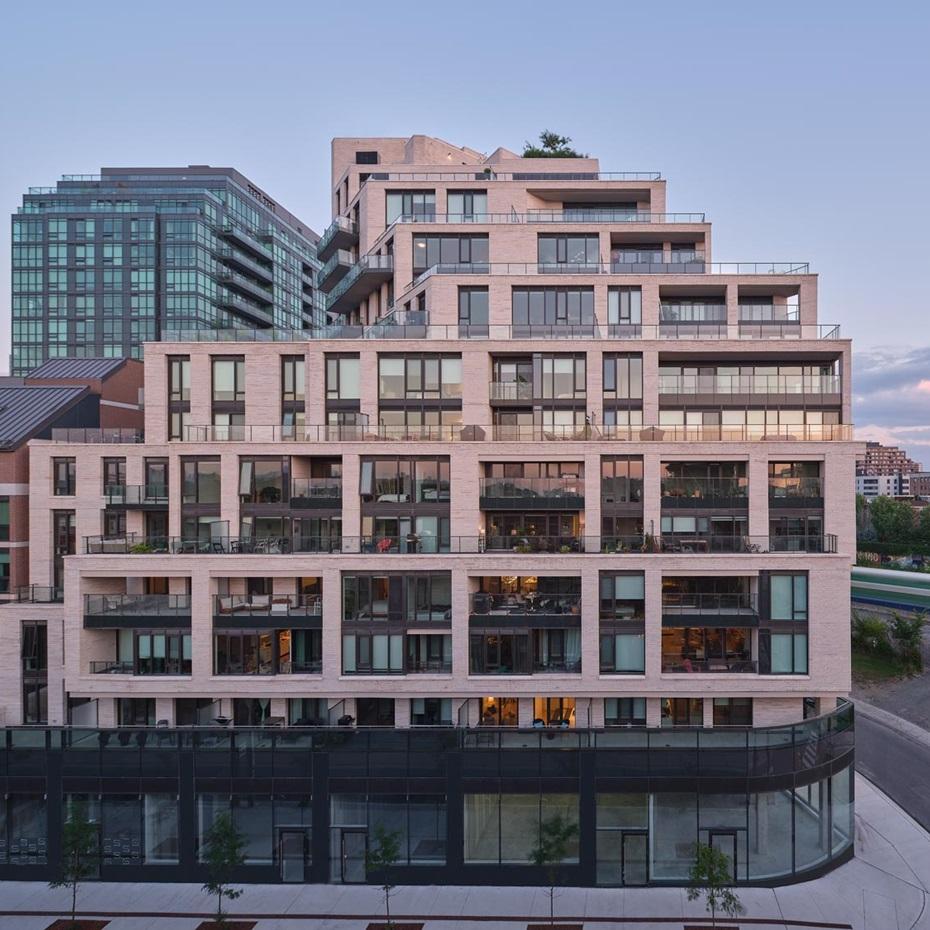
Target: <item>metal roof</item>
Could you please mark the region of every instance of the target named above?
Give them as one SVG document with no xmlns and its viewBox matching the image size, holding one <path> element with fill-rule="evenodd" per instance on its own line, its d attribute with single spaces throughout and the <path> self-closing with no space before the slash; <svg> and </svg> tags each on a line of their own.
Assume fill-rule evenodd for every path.
<svg viewBox="0 0 930 930">
<path fill-rule="evenodd" d="M 114 372 L 124 364 L 125 358 L 50 358 L 37 368 L 27 374 L 25 378 L 72 379 L 100 379 L 106 377 Z"/>
<path fill-rule="evenodd" d="M 55 417 L 78 401 L 88 390 L 84 387 L 64 387 L 25 386 L 21 387 L 0 387 L 0 448 L 15 448 L 49 425 Z"/>
</svg>

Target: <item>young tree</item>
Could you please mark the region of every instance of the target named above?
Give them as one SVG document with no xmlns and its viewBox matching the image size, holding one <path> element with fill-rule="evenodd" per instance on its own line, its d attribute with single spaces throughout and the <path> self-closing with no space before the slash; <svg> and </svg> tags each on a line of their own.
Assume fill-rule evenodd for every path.
<svg viewBox="0 0 930 930">
<path fill-rule="evenodd" d="M 523 157 L 534 158 L 582 158 L 587 157 L 570 147 L 571 138 L 546 130 L 545 130 L 539 134 L 540 145 L 535 145 L 527 141 L 524 146 Z"/>
<path fill-rule="evenodd" d="M 538 867 L 546 869 L 549 882 L 550 923 L 554 925 L 554 899 L 558 875 L 557 868 L 568 856 L 572 842 L 578 833 L 577 825 L 561 815 L 557 814 L 541 823 L 538 845 L 530 852 L 530 861 Z"/>
<path fill-rule="evenodd" d="M 696 848 L 695 862 L 690 871 L 689 879 L 691 884 L 687 893 L 689 902 L 702 896 L 706 897 L 706 909 L 711 915 L 711 927 L 716 928 L 716 915 L 718 910 L 730 917 L 735 918 L 744 912 L 744 908 L 737 895 L 732 889 L 732 871 L 730 858 L 723 852 L 703 843 L 698 843 Z"/>
<path fill-rule="evenodd" d="M 229 888 L 229 875 L 232 870 L 243 864 L 245 857 L 244 852 L 245 838 L 235 827 L 230 813 L 226 812 L 216 817 L 205 835 L 203 861 L 207 864 L 209 879 L 203 886 L 203 890 L 217 897 L 216 925 L 223 926 L 227 917 L 223 909 L 223 899 L 235 900 L 242 895 L 242 889 Z"/>
<path fill-rule="evenodd" d="M 894 612 L 889 627 L 889 632 L 892 640 L 896 645 L 899 657 L 908 672 L 914 674 L 919 673 L 923 668 L 921 648 L 926 617 L 922 614 L 907 616 Z"/>
<path fill-rule="evenodd" d="M 383 825 L 379 824 L 374 831 L 374 844 L 366 854 L 366 871 L 384 871 L 393 867 L 400 857 L 400 833 L 396 831 L 387 831 Z M 395 886 L 389 880 L 385 874 L 381 886 L 384 896 L 387 930 L 393 930 L 394 925 L 390 913 L 390 896 Z"/>
<path fill-rule="evenodd" d="M 61 873 L 59 878 L 48 883 L 50 888 L 70 888 L 72 893 L 70 922 L 72 928 L 76 927 L 76 898 L 79 884 L 95 872 L 99 856 L 98 849 L 98 833 L 96 825 L 89 820 L 84 802 L 73 802 L 68 813 L 68 818 L 62 829 Z"/>
</svg>

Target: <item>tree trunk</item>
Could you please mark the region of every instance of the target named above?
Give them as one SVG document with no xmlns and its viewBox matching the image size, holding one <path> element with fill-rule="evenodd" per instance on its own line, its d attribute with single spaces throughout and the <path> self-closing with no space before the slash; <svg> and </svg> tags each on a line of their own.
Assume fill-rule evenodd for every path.
<svg viewBox="0 0 930 930">
<path fill-rule="evenodd" d="M 223 896 L 222 891 L 223 891 L 222 886 L 218 889 L 217 900 L 217 915 L 216 920 L 218 924 L 222 924 L 222 898 Z"/>
<path fill-rule="evenodd" d="M 384 890 L 385 894 L 385 898 L 386 920 L 388 930 L 392 927 L 392 924 L 390 912 L 390 891 L 386 886 Z"/>
<path fill-rule="evenodd" d="M 74 927 L 76 923 L 76 903 L 77 885 L 77 881 L 72 882 L 72 895 L 71 918 L 71 926 Z"/>
<path fill-rule="evenodd" d="M 554 926 L 554 893 L 555 889 L 554 886 L 550 886 L 549 892 L 550 902 L 550 924 Z"/>
</svg>

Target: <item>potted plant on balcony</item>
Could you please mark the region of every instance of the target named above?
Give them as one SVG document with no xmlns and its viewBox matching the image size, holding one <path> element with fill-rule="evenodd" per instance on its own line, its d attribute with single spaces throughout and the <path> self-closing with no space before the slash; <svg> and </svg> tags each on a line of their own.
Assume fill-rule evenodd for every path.
<svg viewBox="0 0 930 930">
<path fill-rule="evenodd" d="M 152 547 L 148 542 L 140 542 L 132 545 L 128 551 L 132 554 L 144 554 L 153 552 Z"/>
</svg>

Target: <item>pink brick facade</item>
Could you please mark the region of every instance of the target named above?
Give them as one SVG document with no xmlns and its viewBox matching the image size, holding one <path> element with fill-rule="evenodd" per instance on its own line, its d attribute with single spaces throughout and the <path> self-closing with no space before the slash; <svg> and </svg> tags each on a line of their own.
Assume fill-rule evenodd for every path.
<svg viewBox="0 0 930 930">
<path fill-rule="evenodd" d="M 219 717 L 233 717 L 235 699 L 269 700 L 270 717 L 288 718 L 288 699 L 324 698 L 333 714 L 354 716 L 358 698 L 394 698 L 394 726 L 409 726 L 414 698 L 451 698 L 454 721 L 478 725 L 480 699 L 490 695 L 517 698 L 520 725 L 534 724 L 537 697 L 574 698 L 573 726 L 604 726 L 607 699 L 643 698 L 647 726 L 659 726 L 666 698 L 703 698 L 702 723 L 714 725 L 714 698 L 751 698 L 753 726 L 797 722 L 805 713 L 805 698 L 824 713 L 850 692 L 849 576 L 855 548 L 854 473 L 861 447 L 851 441 L 851 344 L 818 322 L 815 276 L 800 267 L 779 272 L 711 265 L 711 224 L 667 213 L 664 180 L 599 178 L 596 159 L 516 161 L 501 149 L 490 158 L 437 141 L 415 136 L 409 140 L 338 139 L 333 142 L 333 203 L 337 215 L 358 218 L 353 261 L 370 254 L 393 255 L 393 278 L 338 312 L 338 324 L 371 325 L 389 309 L 426 307 L 429 325 L 388 339 L 360 338 L 336 327 L 303 341 L 152 343 L 145 350 L 145 443 L 122 445 L 36 441 L 31 444 L 29 580 L 38 585 L 54 584 L 54 511 L 74 511 L 76 553 L 64 559 L 64 604 L 6 606 L 3 694 L 8 724 L 22 722 L 22 691 L 14 668 L 20 622 L 40 616 L 49 622 L 48 723 L 68 723 L 68 703 L 90 697 L 100 726 L 116 724 L 118 698 L 153 698 L 157 719 L 175 723 L 177 698 L 210 698 Z M 123 552 L 84 540 L 105 534 L 104 458 L 125 458 L 126 486 L 144 485 L 146 459 L 168 460 L 167 536 L 183 537 L 182 460 L 206 456 L 220 459 L 220 493 L 216 516 L 230 539 L 241 536 L 241 460 L 252 456 L 288 457 L 291 476 L 308 475 L 314 459 L 336 459 L 342 468 L 341 545 L 336 552 L 237 552 L 225 541 L 217 551 Z M 616 552 L 603 532 L 602 462 L 612 456 L 642 457 L 642 536 L 661 537 L 672 514 L 663 503 L 662 467 L 671 463 L 734 463 L 744 472 L 747 495 L 740 538 L 770 541 L 776 512 L 769 476 L 773 463 L 811 463 L 823 500 L 817 539 L 833 539 L 829 546 L 784 548 L 760 541 L 735 552 L 665 547 Z M 807 669 L 797 674 L 671 670 L 663 655 L 663 583 L 673 579 L 742 579 L 754 599 L 766 598 L 769 573 L 807 577 Z M 356 573 L 448 572 L 451 584 L 451 671 L 401 674 L 345 674 L 343 579 Z M 580 596 L 580 670 L 517 674 L 473 672 L 470 599 L 484 579 L 512 577 L 577 579 Z M 270 579 L 270 592 L 293 595 L 299 579 L 319 578 L 322 590 L 322 671 L 310 674 L 216 674 L 215 597 L 246 592 L 246 579 Z M 481 503 L 481 481 L 492 463 L 584 463 L 584 502 L 575 515 L 585 551 L 484 551 L 491 519 Z M 390 456 L 449 457 L 449 553 L 361 551 L 365 509 L 360 489 L 365 458 Z M 101 674 L 91 665 L 114 660 L 114 631 L 84 628 L 85 594 L 142 594 L 147 586 L 190 597 L 191 673 L 179 675 Z M 562 433 L 533 428 L 517 442 L 505 437 L 490 392 L 495 358 L 569 355 L 585 357 L 584 392 L 577 395 L 575 429 Z M 425 354 L 460 357 L 460 418 L 427 438 L 417 429 L 379 429 L 386 406 L 378 384 L 381 358 Z M 840 388 L 783 404 L 788 390 L 759 391 L 760 374 L 739 398 L 721 391 L 715 402 L 677 403 L 661 387 L 667 366 L 726 369 L 754 366 L 761 373 L 805 365 L 832 365 Z M 644 575 L 643 670 L 621 675 L 601 672 L 599 604 L 602 576 L 611 571 Z M 590 288 L 597 322 L 586 331 L 519 334 L 513 327 L 513 289 Z M 415 274 L 414 235 L 488 235 L 489 268 Z M 369 426 L 361 435 L 316 430 L 328 421 L 326 357 L 359 357 L 358 409 Z M 635 427 L 611 430 L 603 380 L 604 357 L 617 352 L 642 358 L 642 387 Z M 233 430 L 197 431 L 214 423 L 212 357 L 244 358 L 244 420 Z M 598 269 L 541 272 L 537 252 L 540 234 L 597 235 Z M 282 356 L 303 358 L 306 436 L 282 429 Z M 189 434 L 169 440 L 169 358 L 190 359 Z M 385 223 L 386 192 L 427 190 L 436 198 L 433 221 Z M 663 328 L 662 306 L 685 300 L 723 305 L 725 319 L 702 329 Z M 487 334 L 459 338 L 459 288 L 488 288 Z M 610 322 L 609 287 L 640 288 L 641 319 L 624 329 Z M 446 195 L 463 189 L 487 192 L 487 208 L 468 222 L 447 222 Z M 613 272 L 615 252 L 647 246 L 662 254 L 668 271 Z M 598 202 L 632 204 L 643 219 L 537 217 Z M 764 426 L 689 420 L 692 407 L 735 413 L 765 408 Z M 52 496 L 53 460 L 74 457 L 78 492 L 67 498 Z M 674 249 L 686 246 L 701 255 L 702 272 L 684 273 L 670 261 Z M 748 627 L 752 667 L 761 667 L 763 617 Z M 147 513 L 129 508 L 125 518 L 126 535 L 145 538 Z M 752 302 L 772 306 L 768 329 L 743 314 Z M 379 164 L 354 164 L 357 151 L 378 151 Z M 778 419 L 778 409 L 796 406 L 802 415 Z"/>
</svg>

